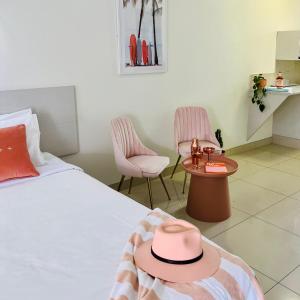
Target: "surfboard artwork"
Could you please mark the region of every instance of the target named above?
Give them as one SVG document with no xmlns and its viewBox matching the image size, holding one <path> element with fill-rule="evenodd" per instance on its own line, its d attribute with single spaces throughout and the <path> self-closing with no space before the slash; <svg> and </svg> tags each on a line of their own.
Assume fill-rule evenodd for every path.
<svg viewBox="0 0 300 300">
<path fill-rule="evenodd" d="M 142 46 L 142 51 L 143 59 L 143 63 L 146 67 L 149 63 L 148 58 L 148 46 L 146 41 L 144 40 L 143 39 Z"/>
<path fill-rule="evenodd" d="M 120 54 L 120 74 L 126 74 L 162 72 L 166 71 L 166 5 L 167 0 L 116 0 L 118 4 L 118 34 Z"/>
<path fill-rule="evenodd" d="M 132 66 L 136 65 L 137 61 L 137 46 L 136 37 L 133 33 L 130 37 L 130 63 Z"/>
</svg>

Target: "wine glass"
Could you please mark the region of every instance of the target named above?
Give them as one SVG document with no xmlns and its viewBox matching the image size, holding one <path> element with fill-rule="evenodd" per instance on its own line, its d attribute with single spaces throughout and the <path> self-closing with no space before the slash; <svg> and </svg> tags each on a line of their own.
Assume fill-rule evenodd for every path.
<svg viewBox="0 0 300 300">
<path fill-rule="evenodd" d="M 203 150 L 203 152 L 207 154 L 208 156 L 208 161 L 210 161 L 210 155 L 214 153 L 215 152 L 215 148 L 213 147 L 204 147 Z"/>
</svg>

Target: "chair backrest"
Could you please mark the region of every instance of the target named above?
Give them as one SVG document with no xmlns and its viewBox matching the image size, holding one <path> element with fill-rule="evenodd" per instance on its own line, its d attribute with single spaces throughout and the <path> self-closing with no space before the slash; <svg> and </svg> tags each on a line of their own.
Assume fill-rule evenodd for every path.
<svg viewBox="0 0 300 300">
<path fill-rule="evenodd" d="M 190 141 L 194 138 L 198 138 L 200 140 L 204 140 L 209 141 L 219 146 L 219 144 L 216 138 L 212 132 L 210 123 L 208 117 L 208 115 L 205 109 L 201 107 L 181 107 L 177 109 L 175 114 L 174 127 L 176 147 L 178 147 L 178 143 Z"/>
<path fill-rule="evenodd" d="M 118 170 L 123 175 L 137 177 L 143 177 L 141 169 L 130 162 L 128 158 L 139 155 L 157 155 L 155 152 L 148 148 L 143 145 L 136 133 L 131 120 L 125 117 L 115 118 L 111 123 L 112 127 L 112 137 L 115 159 Z"/>
<path fill-rule="evenodd" d="M 112 127 L 113 143 L 114 149 L 116 146 L 120 152 L 127 158 L 140 154 L 142 146 L 142 144 L 136 133 L 132 123 L 130 119 L 125 117 L 120 117 L 115 119 L 111 121 Z"/>
</svg>

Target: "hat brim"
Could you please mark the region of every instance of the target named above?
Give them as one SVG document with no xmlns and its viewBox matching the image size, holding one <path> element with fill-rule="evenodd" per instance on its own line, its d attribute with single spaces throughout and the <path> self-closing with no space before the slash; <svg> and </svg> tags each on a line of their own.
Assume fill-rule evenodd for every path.
<svg viewBox="0 0 300 300">
<path fill-rule="evenodd" d="M 157 278 L 171 282 L 178 283 L 184 283 L 191 282 L 207 278 L 211 276 L 216 273 L 219 268 L 220 264 L 220 254 L 217 249 L 204 241 L 202 242 L 203 252 L 203 257 L 197 262 L 191 264 L 181 265 L 170 264 L 162 262 L 156 259 L 151 253 L 152 240 L 149 240 L 141 245 L 136 251 L 134 255 L 135 262 L 138 267 L 152 276 Z"/>
</svg>

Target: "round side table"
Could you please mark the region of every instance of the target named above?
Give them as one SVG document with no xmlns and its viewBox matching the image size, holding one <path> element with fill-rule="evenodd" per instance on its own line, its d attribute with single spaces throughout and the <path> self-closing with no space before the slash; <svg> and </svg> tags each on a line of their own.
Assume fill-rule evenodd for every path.
<svg viewBox="0 0 300 300">
<path fill-rule="evenodd" d="M 225 163 L 227 170 L 226 174 L 205 173 L 205 164 L 207 161 L 207 156 L 204 156 L 199 162 L 198 168 L 193 167 L 192 162 L 192 158 L 188 158 L 183 161 L 182 165 L 185 171 L 191 174 L 191 178 L 186 211 L 192 218 L 206 222 L 220 222 L 228 219 L 231 215 L 230 199 L 229 194 L 228 177 L 233 174 L 238 170 L 238 163 L 235 161 L 224 156 L 211 155 L 211 162 L 220 162 Z"/>
</svg>

